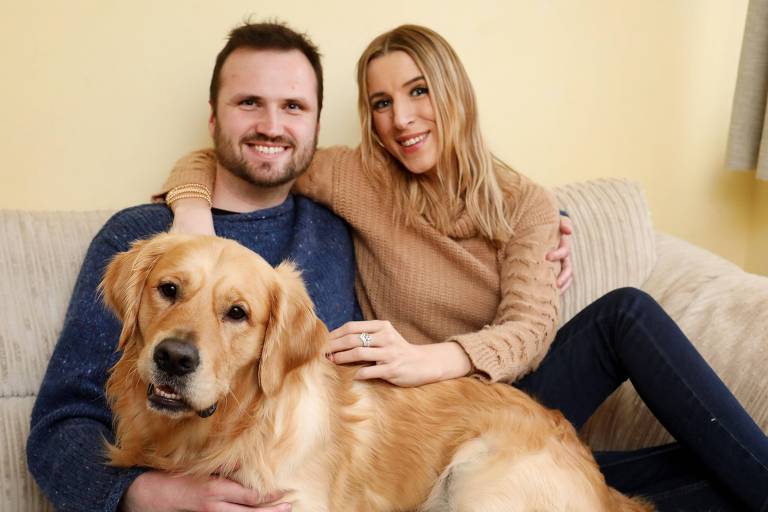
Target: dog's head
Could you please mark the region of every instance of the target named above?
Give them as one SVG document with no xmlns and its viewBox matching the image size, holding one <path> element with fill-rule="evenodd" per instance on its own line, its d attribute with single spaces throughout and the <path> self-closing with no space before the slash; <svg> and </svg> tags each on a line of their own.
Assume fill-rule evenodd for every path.
<svg viewBox="0 0 768 512">
<path fill-rule="evenodd" d="M 146 407 L 169 418 L 206 417 L 215 412 L 219 402 L 231 394 L 238 400 L 238 391 L 244 386 L 265 396 L 277 394 L 290 374 L 315 359 L 321 357 L 327 331 L 316 315 L 300 276 L 291 263 L 283 263 L 274 269 L 258 255 L 233 241 L 215 237 L 162 234 L 148 240 L 136 242 L 129 251 L 116 255 L 108 267 L 101 285 L 106 303 L 124 323 L 118 347 L 123 352 L 109 379 L 106 393 L 114 407 L 127 394 L 136 394 L 138 386 L 146 391 Z"/>
</svg>

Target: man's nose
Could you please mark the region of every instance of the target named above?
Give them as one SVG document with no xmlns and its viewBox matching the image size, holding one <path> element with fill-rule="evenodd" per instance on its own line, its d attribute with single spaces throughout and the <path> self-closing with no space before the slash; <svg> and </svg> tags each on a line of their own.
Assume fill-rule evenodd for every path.
<svg viewBox="0 0 768 512">
<path fill-rule="evenodd" d="M 281 112 L 275 107 L 268 107 L 261 111 L 256 121 L 256 130 L 260 133 L 271 138 L 277 137 L 283 134 L 283 126 L 281 118 Z"/>
</svg>

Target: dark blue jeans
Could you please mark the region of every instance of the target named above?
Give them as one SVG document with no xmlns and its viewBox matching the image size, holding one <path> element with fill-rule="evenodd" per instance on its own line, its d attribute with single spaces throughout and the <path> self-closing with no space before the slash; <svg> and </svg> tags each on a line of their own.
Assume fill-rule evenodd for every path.
<svg viewBox="0 0 768 512">
<path fill-rule="evenodd" d="M 747 510 L 768 511 L 768 439 L 692 345 L 675 323 L 649 295 L 634 288 L 623 288 L 607 294 L 586 308 L 560 329 L 552 346 L 539 368 L 514 384 L 551 408 L 559 409 L 578 429 L 620 384 L 629 379 L 649 409 L 678 442 L 671 445 L 629 452 L 595 453 L 596 458 L 610 484 L 625 493 L 646 496 L 661 510 Z"/>
</svg>

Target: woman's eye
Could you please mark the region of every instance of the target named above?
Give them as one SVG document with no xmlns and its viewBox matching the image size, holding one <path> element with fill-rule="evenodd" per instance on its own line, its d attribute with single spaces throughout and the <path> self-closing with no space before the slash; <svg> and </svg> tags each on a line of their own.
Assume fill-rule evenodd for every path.
<svg viewBox="0 0 768 512">
<path fill-rule="evenodd" d="M 421 96 L 427 94 L 428 94 L 428 88 L 424 87 L 416 87 L 411 91 L 411 95 L 414 96 Z"/>
<path fill-rule="evenodd" d="M 391 101 L 389 100 L 379 100 L 374 102 L 372 106 L 374 110 L 378 111 L 387 108 L 391 105 Z"/>
<path fill-rule="evenodd" d="M 165 297 L 172 300 L 176 299 L 178 293 L 178 289 L 176 285 L 172 283 L 161 283 L 158 288 L 161 294 Z"/>
<path fill-rule="evenodd" d="M 247 314 L 243 308 L 239 306 L 232 306 L 227 312 L 226 317 L 232 320 L 243 320 L 247 318 Z"/>
</svg>

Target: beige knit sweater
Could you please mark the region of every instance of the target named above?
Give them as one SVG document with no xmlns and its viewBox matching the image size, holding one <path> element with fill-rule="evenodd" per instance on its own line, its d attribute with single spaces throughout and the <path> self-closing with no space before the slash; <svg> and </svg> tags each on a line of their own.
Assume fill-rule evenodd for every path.
<svg viewBox="0 0 768 512">
<path fill-rule="evenodd" d="M 554 198 L 548 191 L 516 173 L 515 194 L 508 199 L 515 205 L 511 221 L 515 235 L 502 247 L 479 235 L 468 216 L 460 216 L 449 233 L 441 233 L 423 221 L 411 226 L 396 225 L 392 218 L 393 200 L 381 184 L 362 170 L 360 148 L 333 147 L 318 150 L 308 171 L 296 184 L 295 191 L 326 205 L 349 223 L 352 229 L 357 263 L 356 291 L 365 318 L 389 320 L 407 341 L 420 344 L 451 340 L 459 343 L 467 353 L 479 377 L 496 381 L 514 381 L 538 366 L 555 335 L 559 307 L 555 264 L 545 260 L 545 254 L 558 244 L 559 217 Z M 163 187 L 165 191 L 182 184 L 201 183 L 213 188 L 215 175 L 215 157 L 211 149 L 190 153 L 179 161 Z M 381 173 L 402 172 L 397 169 L 379 169 Z"/>
</svg>

